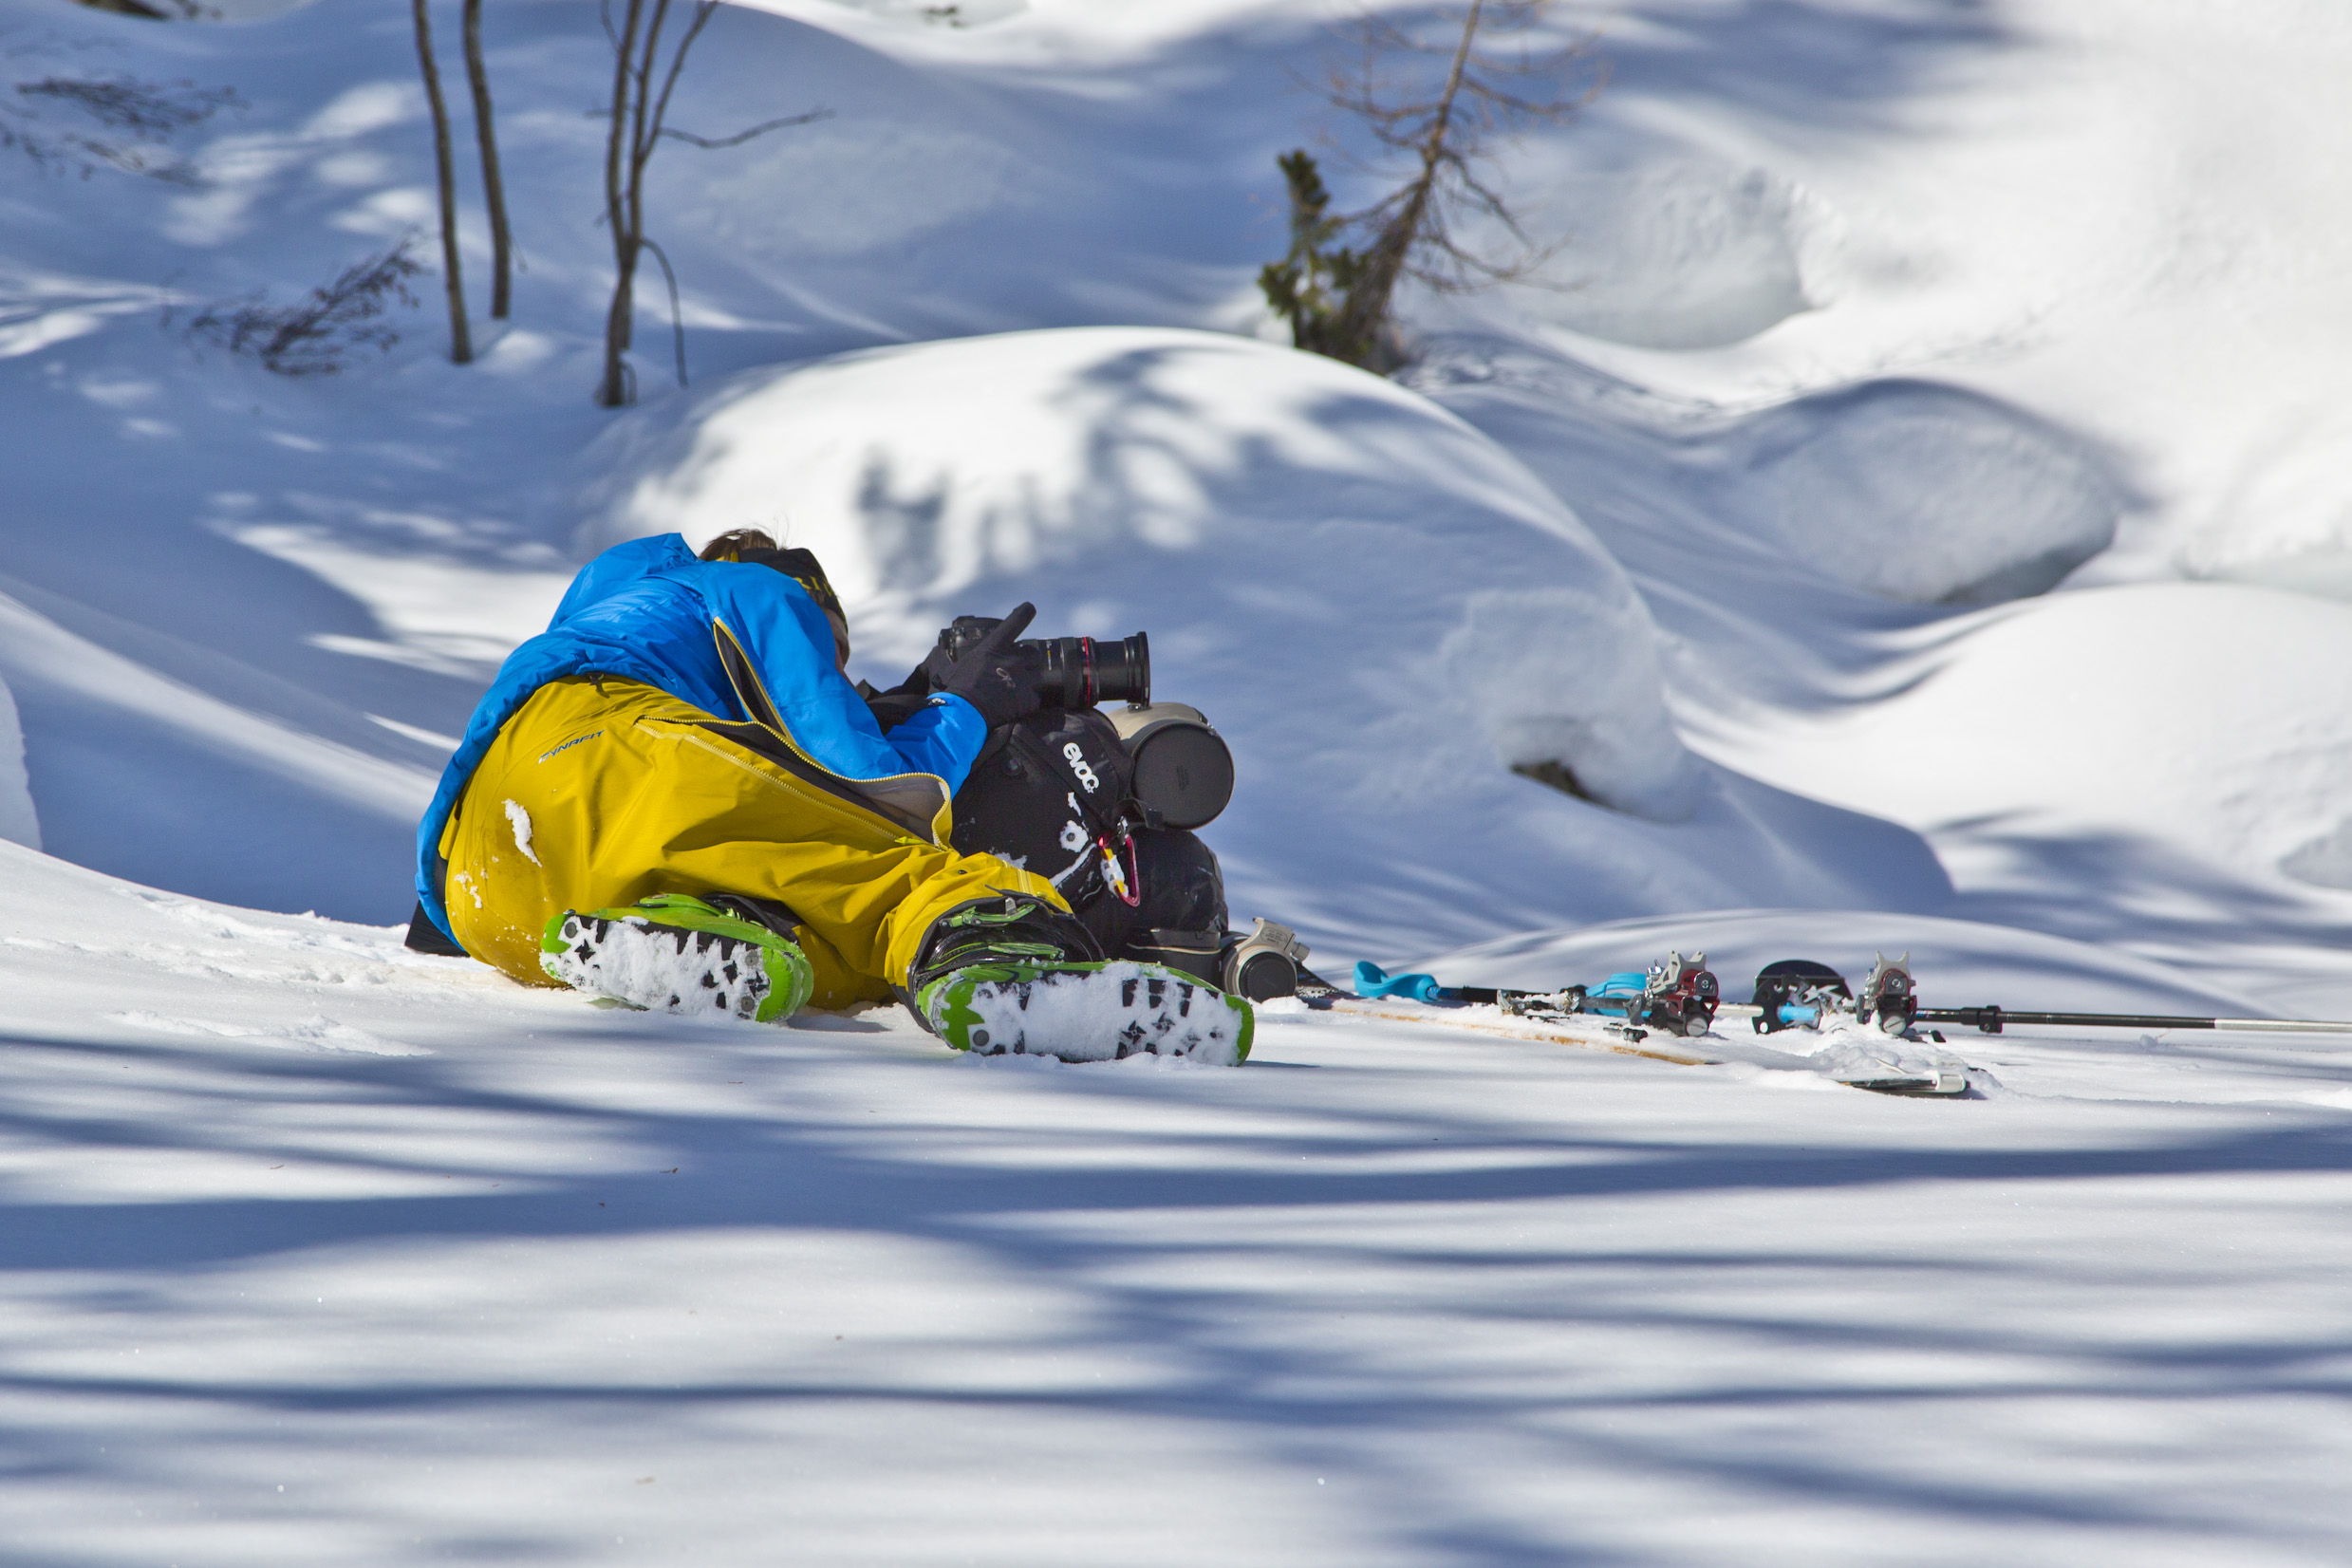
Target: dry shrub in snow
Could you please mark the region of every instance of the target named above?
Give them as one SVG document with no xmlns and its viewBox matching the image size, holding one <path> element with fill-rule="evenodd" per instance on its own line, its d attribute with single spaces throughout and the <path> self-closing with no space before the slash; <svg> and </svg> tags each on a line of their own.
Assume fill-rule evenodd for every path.
<svg viewBox="0 0 2352 1568">
<path fill-rule="evenodd" d="M 102 165 L 189 187 L 199 182 L 195 167 L 167 150 L 170 139 L 225 108 L 244 106 L 233 88 L 201 88 L 189 82 L 149 83 L 132 77 L 83 78 L 54 75 L 15 84 L 0 100 L 0 148 L 17 148 L 44 170 L 76 167 L 84 178 Z"/>
<path fill-rule="evenodd" d="M 342 369 L 347 350 L 362 345 L 387 351 L 400 340 L 397 330 L 379 320 L 395 302 L 413 308 L 419 303 L 406 282 L 422 269 L 408 253 L 411 239 L 405 238 L 388 251 L 351 265 L 328 286 L 312 289 L 307 299 L 284 306 L 269 304 L 263 295 L 210 306 L 188 326 L 188 337 L 252 357 L 273 373 L 296 377 L 330 374 Z"/>
</svg>

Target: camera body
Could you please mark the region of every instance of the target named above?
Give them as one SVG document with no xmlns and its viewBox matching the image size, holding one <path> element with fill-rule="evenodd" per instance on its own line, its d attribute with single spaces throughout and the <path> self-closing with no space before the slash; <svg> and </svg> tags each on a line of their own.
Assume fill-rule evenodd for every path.
<svg viewBox="0 0 2352 1568">
<path fill-rule="evenodd" d="M 1147 705 L 1149 701 L 1150 671 L 1148 636 L 1141 631 L 1114 642 L 1101 642 L 1085 636 L 1022 640 L 1015 644 L 1036 662 L 1042 670 L 1041 698 L 1047 707 L 1078 708 L 1117 701 Z M 952 659 L 960 659 L 1000 622 L 1000 618 L 961 616 L 940 633 L 939 645 Z"/>
<path fill-rule="evenodd" d="M 1073 637 L 1023 640 L 1015 644 L 1040 668 L 1043 707 L 1070 712 L 1118 703 L 1106 716 L 1124 754 L 1120 793 L 1141 808 L 1143 826 L 1194 829 L 1212 821 L 1229 802 L 1234 783 L 1233 761 L 1227 745 L 1198 710 L 1182 704 L 1151 701 L 1148 636 L 1141 631 L 1115 641 Z M 961 657 L 1001 622 L 998 618 L 963 616 L 940 632 L 938 643 L 951 660 Z M 1061 720 L 1042 716 L 1035 722 L 1053 728 Z M 1082 776 L 1080 782 L 1091 795 L 1094 786 Z"/>
</svg>

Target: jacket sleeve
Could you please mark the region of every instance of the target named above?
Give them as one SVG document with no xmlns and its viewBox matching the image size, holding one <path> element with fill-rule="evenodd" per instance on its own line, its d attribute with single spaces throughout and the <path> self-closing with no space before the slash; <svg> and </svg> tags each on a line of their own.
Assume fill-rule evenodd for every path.
<svg viewBox="0 0 2352 1568">
<path fill-rule="evenodd" d="M 698 563 L 697 577 L 718 629 L 736 640 L 765 688 L 765 696 L 795 743 L 821 766 L 851 779 L 871 779 L 912 772 L 933 774 L 944 780 L 950 794 L 960 789 L 987 734 L 980 715 L 959 698 L 934 703 L 885 736 L 862 697 L 835 665 L 831 623 L 796 582 L 762 565 Z"/>
<path fill-rule="evenodd" d="M 576 615 L 657 572 L 692 565 L 697 559 L 681 535 L 672 533 L 631 539 L 606 550 L 580 569 L 551 619 L 549 630 L 554 629 Z"/>
<path fill-rule="evenodd" d="M 906 761 L 907 771 L 936 774 L 947 782 L 951 795 L 961 788 L 988 734 L 985 719 L 964 698 L 951 694 L 938 694 L 921 710 L 887 732 L 884 738 Z"/>
</svg>

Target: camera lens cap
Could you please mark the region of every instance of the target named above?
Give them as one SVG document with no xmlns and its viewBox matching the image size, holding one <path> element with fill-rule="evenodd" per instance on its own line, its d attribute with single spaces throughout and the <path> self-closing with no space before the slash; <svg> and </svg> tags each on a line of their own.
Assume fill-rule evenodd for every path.
<svg viewBox="0 0 2352 1568">
<path fill-rule="evenodd" d="M 1110 711 L 1110 716 L 1135 761 L 1134 796 L 1144 806 L 1157 811 L 1167 828 L 1196 829 L 1213 820 L 1230 801 L 1235 776 L 1231 751 L 1197 710 L 1177 703 L 1162 703 Z"/>
</svg>

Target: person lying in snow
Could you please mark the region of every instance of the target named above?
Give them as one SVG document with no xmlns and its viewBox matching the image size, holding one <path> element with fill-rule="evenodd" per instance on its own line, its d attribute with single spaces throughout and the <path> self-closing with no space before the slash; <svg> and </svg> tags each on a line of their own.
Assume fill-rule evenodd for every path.
<svg viewBox="0 0 2352 1568">
<path fill-rule="evenodd" d="M 414 946 L 466 953 L 526 983 L 568 985 L 642 1008 L 778 1022 L 805 1006 L 838 1009 L 897 997 L 924 1027 L 957 1049 L 1098 1059 L 1147 1052 L 1237 1063 L 1247 1055 L 1254 1021 L 1248 1002 L 1173 964 L 1105 957 L 1123 950 L 1150 958 L 1164 928 L 1225 924 L 1214 857 L 1173 839 L 1129 862 L 1168 867 L 1160 899 L 1081 920 L 1055 884 L 996 854 L 960 851 L 950 841 L 952 801 L 984 745 L 1039 709 L 1039 666 L 1016 642 L 1036 612 L 1025 603 L 956 658 L 937 651 L 905 685 L 869 704 L 841 673 L 849 652 L 846 618 L 814 556 L 742 529 L 695 552 L 679 534 L 633 540 L 603 552 L 579 571 L 545 632 L 516 648 L 474 714 L 420 827 Z"/>
</svg>

